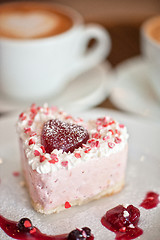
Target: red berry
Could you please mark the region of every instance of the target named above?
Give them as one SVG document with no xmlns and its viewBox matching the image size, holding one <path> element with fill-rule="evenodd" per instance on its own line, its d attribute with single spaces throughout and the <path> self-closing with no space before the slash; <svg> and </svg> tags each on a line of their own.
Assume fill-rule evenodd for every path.
<svg viewBox="0 0 160 240">
<path fill-rule="evenodd" d="M 70 232 L 68 236 L 67 240 L 85 240 L 90 239 L 91 235 L 91 231 L 90 228 L 86 227 L 85 227 L 81 229 L 76 229 Z"/>
<path fill-rule="evenodd" d="M 18 223 L 18 227 L 20 231 L 27 231 L 32 230 L 33 227 L 32 224 L 31 220 L 27 218 L 23 218 L 21 219 L 20 219 Z"/>
<path fill-rule="evenodd" d="M 134 225 L 136 225 L 138 222 L 140 217 L 140 213 L 139 209 L 133 206 L 134 205 L 129 205 L 127 208 L 127 210 L 129 214 L 129 221 Z"/>
</svg>

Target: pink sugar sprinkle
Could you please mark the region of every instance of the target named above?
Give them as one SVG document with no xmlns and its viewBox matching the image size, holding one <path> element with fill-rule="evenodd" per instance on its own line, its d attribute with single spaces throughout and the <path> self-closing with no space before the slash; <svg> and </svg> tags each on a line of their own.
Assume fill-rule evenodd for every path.
<svg viewBox="0 0 160 240">
<path fill-rule="evenodd" d="M 101 126 L 105 127 L 109 127 L 107 126 L 110 124 L 106 123 Z"/>
<path fill-rule="evenodd" d="M 116 145 L 114 143 L 110 142 L 109 141 L 108 146 L 110 148 L 112 148 Z"/>
<path fill-rule="evenodd" d="M 119 124 L 120 129 L 121 128 L 124 128 L 124 124 Z"/>
<path fill-rule="evenodd" d="M 97 118 L 97 122 L 98 121 L 100 122 L 104 120 L 104 118 Z"/>
<path fill-rule="evenodd" d="M 107 122 L 110 118 L 106 116 L 103 118 L 104 123 L 105 122 Z"/>
<path fill-rule="evenodd" d="M 45 156 L 40 156 L 40 162 L 44 162 L 46 160 Z"/>
<path fill-rule="evenodd" d="M 71 205 L 67 200 L 65 203 L 65 207 L 66 209 L 71 207 Z"/>
<path fill-rule="evenodd" d="M 65 112 L 62 111 L 57 112 L 61 115 Z"/>
<path fill-rule="evenodd" d="M 52 159 L 53 159 L 57 158 L 58 160 L 57 155 L 54 153 L 53 153 L 50 155 Z"/>
<path fill-rule="evenodd" d="M 121 142 L 122 141 L 119 137 L 115 137 L 115 143 L 117 144 Z"/>
<path fill-rule="evenodd" d="M 45 147 L 43 145 L 39 148 L 41 148 L 43 153 L 47 152 L 45 151 Z"/>
<path fill-rule="evenodd" d="M 91 142 L 90 146 L 91 144 L 91 148 L 98 147 L 96 148 L 100 147 L 100 145 L 99 141 L 93 141 L 95 142 Z"/>
<path fill-rule="evenodd" d="M 110 132 L 111 132 L 112 135 L 114 135 L 114 131 L 111 129 L 107 130 Z"/>
<path fill-rule="evenodd" d="M 31 115 L 34 116 L 38 113 L 37 112 L 36 104 L 32 104 L 30 108 Z"/>
<path fill-rule="evenodd" d="M 119 130 L 118 132 L 118 129 L 115 129 L 115 133 L 119 135 L 121 134 Z"/>
<path fill-rule="evenodd" d="M 53 159 L 48 161 L 52 164 L 56 164 L 54 163 L 59 162 L 57 160 Z"/>
<path fill-rule="evenodd" d="M 39 111 L 43 108 L 40 106 L 38 106 L 37 109 Z"/>
<path fill-rule="evenodd" d="M 30 115 L 30 119 L 33 121 L 35 117 L 35 114 L 31 113 Z"/>
<path fill-rule="evenodd" d="M 76 153 L 73 155 L 77 158 L 81 158 L 81 154 L 80 153 Z"/>
<path fill-rule="evenodd" d="M 88 143 L 94 142 L 96 140 L 93 138 L 91 139 L 90 140 L 89 138 Z"/>
<path fill-rule="evenodd" d="M 98 139 L 102 136 L 98 133 L 93 133 L 92 136 L 92 138 L 94 138 Z"/>
<path fill-rule="evenodd" d="M 113 120 L 109 122 L 108 125 L 111 125 L 115 123 L 115 121 Z"/>
<path fill-rule="evenodd" d="M 57 111 L 57 107 L 56 106 L 52 106 L 51 108 L 52 112 L 53 112 Z"/>
<path fill-rule="evenodd" d="M 50 155 L 50 156 L 52 160 L 51 161 L 58 162 L 59 161 L 57 155 L 53 153 Z M 54 162 L 52 162 L 52 163 L 53 163 Z"/>
<path fill-rule="evenodd" d="M 97 119 L 96 124 L 96 125 L 100 126 L 101 125 L 101 121 L 98 121 Z"/>
<path fill-rule="evenodd" d="M 86 144 L 82 144 L 83 149 L 84 148 L 88 148 L 88 145 Z"/>
<path fill-rule="evenodd" d="M 101 125 L 107 123 L 108 118 L 106 117 L 102 118 L 99 118 L 97 119 L 96 124 L 100 125 L 101 123 Z"/>
<path fill-rule="evenodd" d="M 22 112 L 19 116 L 19 118 L 23 118 L 24 114 L 24 112 Z"/>
<path fill-rule="evenodd" d="M 29 133 L 31 130 L 31 128 L 24 128 L 24 131 L 25 133 Z"/>
<path fill-rule="evenodd" d="M 67 167 L 68 165 L 68 161 L 62 161 L 61 164 L 63 167 Z"/>
<path fill-rule="evenodd" d="M 31 126 L 33 124 L 33 120 L 29 120 L 28 122 L 28 126 Z"/>
<path fill-rule="evenodd" d="M 19 115 L 19 119 L 22 121 L 24 121 L 26 118 L 26 116 L 23 112 Z"/>
<path fill-rule="evenodd" d="M 98 127 L 97 125 L 97 131 L 99 131 L 103 128 L 100 124 Z"/>
<path fill-rule="evenodd" d="M 12 175 L 16 177 L 20 176 L 20 172 L 16 171 L 11 174 L 14 174 Z"/>
<path fill-rule="evenodd" d="M 29 145 L 35 144 L 35 140 L 31 138 L 29 141 Z"/>
<path fill-rule="evenodd" d="M 37 133 L 33 131 L 30 133 L 30 137 L 37 135 L 35 134 Z"/>
<path fill-rule="evenodd" d="M 98 141 L 96 141 L 96 147 L 99 148 L 100 146 L 100 142 Z"/>
<path fill-rule="evenodd" d="M 33 102 L 30 107 L 30 109 L 33 108 L 37 107 L 36 106 L 35 102 L 34 104 Z"/>
<path fill-rule="evenodd" d="M 90 148 L 88 148 L 83 152 L 87 153 L 92 149 Z"/>
<path fill-rule="evenodd" d="M 37 150 L 35 150 L 34 153 L 35 156 L 40 156 L 40 152 Z"/>
<path fill-rule="evenodd" d="M 76 119 L 79 121 L 77 122 L 83 122 L 83 119 L 81 118 Z"/>
<path fill-rule="evenodd" d="M 104 135 L 103 140 L 106 141 L 111 138 L 110 137 L 110 136 L 105 136 Z"/>
<path fill-rule="evenodd" d="M 68 119 L 72 119 L 72 117 L 73 116 L 69 115 L 65 117 L 66 121 Z"/>
<path fill-rule="evenodd" d="M 31 113 L 33 114 L 37 114 L 37 109 L 35 108 L 31 108 Z"/>
<path fill-rule="evenodd" d="M 49 114 L 49 110 L 48 106 L 45 110 L 44 114 L 47 115 Z"/>
</svg>

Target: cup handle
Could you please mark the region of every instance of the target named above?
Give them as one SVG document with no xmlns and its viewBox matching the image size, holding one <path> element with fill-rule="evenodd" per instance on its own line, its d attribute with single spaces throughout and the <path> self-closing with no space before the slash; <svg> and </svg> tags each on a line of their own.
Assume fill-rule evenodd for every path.
<svg viewBox="0 0 160 240">
<path fill-rule="evenodd" d="M 111 47 L 111 40 L 109 34 L 107 30 L 101 26 L 97 24 L 89 24 L 85 26 L 84 30 L 84 34 L 82 37 L 82 47 L 84 47 L 84 52 L 72 67 L 72 69 L 74 77 L 80 74 L 81 73 L 86 71 L 90 69 L 103 61 L 108 55 L 110 51 Z M 97 41 L 96 42 L 92 47 L 87 50 L 87 48 L 88 44 L 91 39 L 95 39 Z"/>
</svg>

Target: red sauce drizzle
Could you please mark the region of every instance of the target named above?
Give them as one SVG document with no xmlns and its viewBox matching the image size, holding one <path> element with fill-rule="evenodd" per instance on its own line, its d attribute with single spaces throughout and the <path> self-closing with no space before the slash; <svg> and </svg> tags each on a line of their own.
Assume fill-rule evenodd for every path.
<svg viewBox="0 0 160 240">
<path fill-rule="evenodd" d="M 56 235 L 57 236 L 49 235 L 48 235 L 41 233 L 39 229 L 35 227 L 31 228 L 33 229 L 29 231 L 23 231 L 18 228 L 18 222 L 12 221 L 7 219 L 0 215 L 0 226 L 3 231 L 9 236 L 15 239 L 26 240 L 67 240 L 68 234 Z M 92 240 L 94 239 L 93 234 L 92 236 L 87 238 L 87 240 Z"/>
<path fill-rule="evenodd" d="M 145 198 L 140 205 L 142 207 L 146 209 L 151 209 L 157 207 L 157 206 L 160 202 L 159 198 L 159 194 L 158 194 L 154 192 L 149 192 L 147 193 Z"/>
<path fill-rule="evenodd" d="M 123 205 L 119 205 L 114 208 L 107 211 L 105 215 L 102 217 L 101 222 L 103 226 L 112 231 L 116 234 L 116 238 L 114 239 L 121 240 L 125 240 L 134 239 L 140 236 L 143 232 L 143 230 L 142 229 L 138 227 L 139 217 L 140 217 L 140 213 L 139 209 L 138 209 L 132 205 L 129 205 L 126 209 Z"/>
</svg>

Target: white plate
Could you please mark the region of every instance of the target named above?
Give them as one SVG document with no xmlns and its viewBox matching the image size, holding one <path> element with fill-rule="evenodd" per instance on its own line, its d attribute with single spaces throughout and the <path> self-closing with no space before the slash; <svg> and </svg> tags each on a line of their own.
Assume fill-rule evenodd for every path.
<svg viewBox="0 0 160 240">
<path fill-rule="evenodd" d="M 46 101 L 52 105 L 57 105 L 69 110 L 73 110 L 78 109 L 78 111 L 82 111 L 97 105 L 101 103 L 105 99 L 109 96 L 111 88 L 110 72 L 111 68 L 110 63 L 106 62 L 82 74 L 78 77 L 70 82 L 60 94 L 56 97 L 52 97 L 48 99 L 43 100 L 43 102 L 40 100 L 35 103 L 42 105 L 41 104 Z M 0 113 L 19 109 L 23 109 L 27 106 L 33 102 L 27 102 L 27 103 L 19 101 L 14 101 L 8 98 L 1 93 L 0 94 Z"/>
<path fill-rule="evenodd" d="M 37 213 L 32 209 L 26 189 L 21 187 L 20 184 L 23 176 L 15 177 L 11 174 L 15 171 L 21 171 L 17 139 L 15 129 L 16 117 L 7 117 L 0 119 L 0 156 L 3 160 L 3 162 L 0 166 L 0 176 L 1 180 L 0 187 L 0 214 L 10 219 L 18 221 L 21 217 L 27 217 L 31 219 L 34 225 L 38 227 L 43 233 L 52 234 L 50 235 L 65 233 L 69 232 L 76 227 L 82 227 L 87 226 L 91 228 L 96 240 L 112 240 L 115 238 L 115 234 L 103 227 L 100 220 L 107 210 L 120 204 L 132 204 L 140 208 L 141 214 L 139 226 L 145 231 L 139 239 L 144 240 L 160 240 L 160 205 L 154 209 L 148 210 L 144 209 L 138 206 L 144 198 L 146 193 L 153 190 L 160 193 L 160 183 L 159 179 L 160 173 L 160 150 L 159 146 L 160 126 L 158 122 L 151 121 L 136 117 L 136 118 L 125 115 L 105 109 L 95 109 L 79 115 L 86 119 L 95 118 L 109 114 L 122 123 L 126 124 L 130 135 L 129 142 L 129 155 L 125 188 L 118 194 L 95 201 L 85 205 L 68 209 L 58 214 L 49 215 L 45 215 Z M 0 228 L 0 239 L 7 240 L 12 238 L 6 236 Z"/>
<path fill-rule="evenodd" d="M 160 118 L 160 104 L 158 103 L 158 99 L 156 99 L 156 94 L 151 84 L 151 81 L 149 77 L 150 66 L 145 61 L 145 60 L 140 57 L 136 57 L 126 61 L 120 64 L 115 70 L 113 74 L 115 79 L 115 87 L 111 93 L 110 98 L 114 105 L 123 110 L 138 114 L 139 115 L 148 117 L 158 119 Z"/>
</svg>

